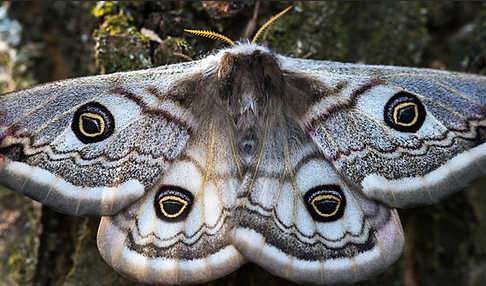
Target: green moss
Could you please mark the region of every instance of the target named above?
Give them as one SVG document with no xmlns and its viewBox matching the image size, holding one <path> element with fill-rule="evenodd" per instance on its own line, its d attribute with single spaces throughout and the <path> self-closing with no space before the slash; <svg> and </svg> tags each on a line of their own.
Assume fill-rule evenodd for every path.
<svg viewBox="0 0 486 286">
<path fill-rule="evenodd" d="M 133 17 L 124 14 L 122 9 L 119 14 L 106 16 L 104 22 L 99 28 L 95 30 L 93 34 L 96 40 L 96 47 L 95 56 L 96 64 L 101 74 L 123 71 L 135 70 L 144 68 L 151 67 L 151 59 L 149 51 L 149 40 L 140 33 L 136 27 L 132 25 Z"/>
<path fill-rule="evenodd" d="M 101 17 L 108 13 L 112 12 L 112 8 L 114 4 L 112 1 L 99 1 L 96 6 L 92 9 L 91 13 L 95 16 L 97 17 Z"/>
<path fill-rule="evenodd" d="M 133 17 L 128 16 L 123 14 L 123 10 L 117 15 L 111 15 L 106 17 L 104 22 L 99 29 L 95 30 L 94 35 L 97 36 L 111 35 L 115 35 L 123 33 L 137 33 L 137 28 L 130 23 L 133 22 Z"/>
</svg>

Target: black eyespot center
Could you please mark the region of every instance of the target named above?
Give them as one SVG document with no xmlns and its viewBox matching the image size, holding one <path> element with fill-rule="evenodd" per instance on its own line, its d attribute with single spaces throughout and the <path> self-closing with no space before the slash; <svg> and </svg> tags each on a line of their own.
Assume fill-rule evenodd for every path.
<svg viewBox="0 0 486 286">
<path fill-rule="evenodd" d="M 418 115 L 418 112 L 416 104 L 412 103 L 411 103 L 396 110 L 397 113 L 396 118 L 397 124 L 401 123 L 402 124 L 406 125 L 407 124 L 412 124 L 416 119 Z"/>
<path fill-rule="evenodd" d="M 187 201 L 176 196 L 167 196 L 162 198 L 161 198 L 159 203 L 162 213 L 167 217 L 177 217 L 184 211 L 188 204 L 188 202 Z"/>
<path fill-rule="evenodd" d="M 313 188 L 306 192 L 304 196 L 304 200 L 307 208 L 313 219 L 319 222 L 330 222 L 335 221 L 341 218 L 344 214 L 346 203 L 346 199 L 341 189 L 338 185 L 321 185 Z"/>
<path fill-rule="evenodd" d="M 179 221 L 185 219 L 190 211 L 193 203 L 194 198 L 192 194 L 188 191 L 182 188 L 175 186 L 166 185 L 160 188 L 155 197 L 154 203 L 154 207 L 157 215 L 160 219 L 167 221 Z"/>
<path fill-rule="evenodd" d="M 82 131 L 83 131 L 88 134 L 102 134 L 103 132 L 103 122 L 98 118 L 87 116 L 89 115 L 82 114 L 80 123 L 83 126 Z"/>
<path fill-rule="evenodd" d="M 114 128 L 114 118 L 107 108 L 99 103 L 95 102 L 90 102 L 78 108 L 74 114 L 71 126 L 72 130 L 80 141 L 86 144 L 99 142 L 104 140 L 113 134 Z"/>
<path fill-rule="evenodd" d="M 425 107 L 415 95 L 404 91 L 401 91 L 392 96 L 386 104 L 384 110 L 384 117 L 386 124 L 397 131 L 406 132 L 415 132 L 419 130 L 424 123 L 426 114 Z"/>
<path fill-rule="evenodd" d="M 315 211 L 321 216 L 329 217 L 335 215 L 339 209 L 339 206 L 342 200 L 338 197 L 333 195 L 319 195 L 312 200 L 311 203 Z"/>
</svg>

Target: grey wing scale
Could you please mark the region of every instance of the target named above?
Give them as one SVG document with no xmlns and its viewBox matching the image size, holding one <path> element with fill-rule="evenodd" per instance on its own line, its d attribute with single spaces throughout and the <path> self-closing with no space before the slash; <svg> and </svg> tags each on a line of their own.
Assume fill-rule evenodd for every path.
<svg viewBox="0 0 486 286">
<path fill-rule="evenodd" d="M 296 71 L 297 67 L 311 77 L 319 80 L 322 84 L 333 87 L 342 86 L 334 94 L 317 99 L 306 113 L 302 114 L 300 123 L 308 132 L 330 162 L 354 185 L 361 189 L 368 197 L 379 200 L 393 207 L 402 207 L 419 204 L 435 202 L 446 194 L 461 189 L 475 179 L 485 174 L 486 152 L 484 127 L 486 127 L 486 78 L 478 76 L 424 69 L 372 66 L 310 61 L 302 65 L 300 60 L 283 58 L 284 65 L 288 70 Z M 417 101 L 423 106 L 423 117 L 417 130 L 407 127 L 401 129 L 387 122 L 385 108 L 391 104 L 400 105 L 401 96 L 406 103 L 407 98 Z"/>
<path fill-rule="evenodd" d="M 399 219 L 395 211 L 368 199 L 347 184 L 298 125 L 292 119 L 276 116 L 266 125 L 266 134 L 259 149 L 260 153 L 243 179 L 235 212 L 235 228 L 231 234 L 235 244 L 245 257 L 262 266 L 276 275 L 302 283 L 326 284 L 358 281 L 381 271 L 395 261 L 401 253 L 404 241 L 403 233 Z"/>
<path fill-rule="evenodd" d="M 198 64 L 194 63 L 136 72 L 115 74 L 62 81 L 4 95 L 0 97 L 0 182 L 6 186 L 29 196 L 64 213 L 79 215 L 92 214 L 114 214 L 140 197 L 153 186 L 163 172 L 184 148 L 195 124 L 190 113 L 182 105 L 180 93 L 191 87 L 177 86 L 181 79 L 198 75 L 200 71 Z"/>
</svg>

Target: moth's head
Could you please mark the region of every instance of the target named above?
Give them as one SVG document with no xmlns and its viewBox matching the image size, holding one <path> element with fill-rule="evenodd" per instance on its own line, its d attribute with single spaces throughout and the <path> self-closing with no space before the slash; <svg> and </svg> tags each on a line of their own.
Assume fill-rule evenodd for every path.
<svg viewBox="0 0 486 286">
<path fill-rule="evenodd" d="M 253 43 L 242 43 L 228 49 L 221 50 L 216 57 L 220 59 L 218 70 L 218 78 L 221 80 L 226 80 L 235 75 L 235 73 L 240 73 L 253 74 L 253 78 L 257 78 L 260 71 L 266 74 L 266 76 L 271 76 L 272 73 L 280 73 L 280 66 L 276 57 L 266 48 Z"/>
</svg>

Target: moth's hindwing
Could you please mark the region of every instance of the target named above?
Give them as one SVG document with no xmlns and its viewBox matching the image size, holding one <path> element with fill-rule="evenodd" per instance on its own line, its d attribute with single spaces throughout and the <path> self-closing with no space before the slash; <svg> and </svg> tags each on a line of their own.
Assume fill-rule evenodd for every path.
<svg viewBox="0 0 486 286">
<path fill-rule="evenodd" d="M 228 235 L 231 228 L 230 221 L 239 185 L 239 176 L 230 145 L 230 135 L 226 132 L 228 125 L 215 124 L 215 120 L 208 120 L 209 123 L 203 124 L 189 141 L 187 148 L 180 157 L 167 170 L 154 190 L 145 195 L 142 199 L 113 217 L 103 217 L 98 233 L 98 246 L 104 259 L 118 271 L 141 282 L 155 284 L 188 284 L 205 282 L 225 275 L 233 271 L 244 263 L 245 259 L 233 245 Z M 210 116 L 216 116 L 214 112 Z"/>
<path fill-rule="evenodd" d="M 322 284 L 358 281 L 382 271 L 400 256 L 404 242 L 402 227 L 395 211 L 368 199 L 347 184 L 298 126 L 278 115 L 267 127 L 266 136 L 260 147 L 260 155 L 244 178 L 240 190 L 235 216 L 237 225 L 231 234 L 235 244 L 245 257 L 279 276 L 302 283 Z"/>
</svg>

